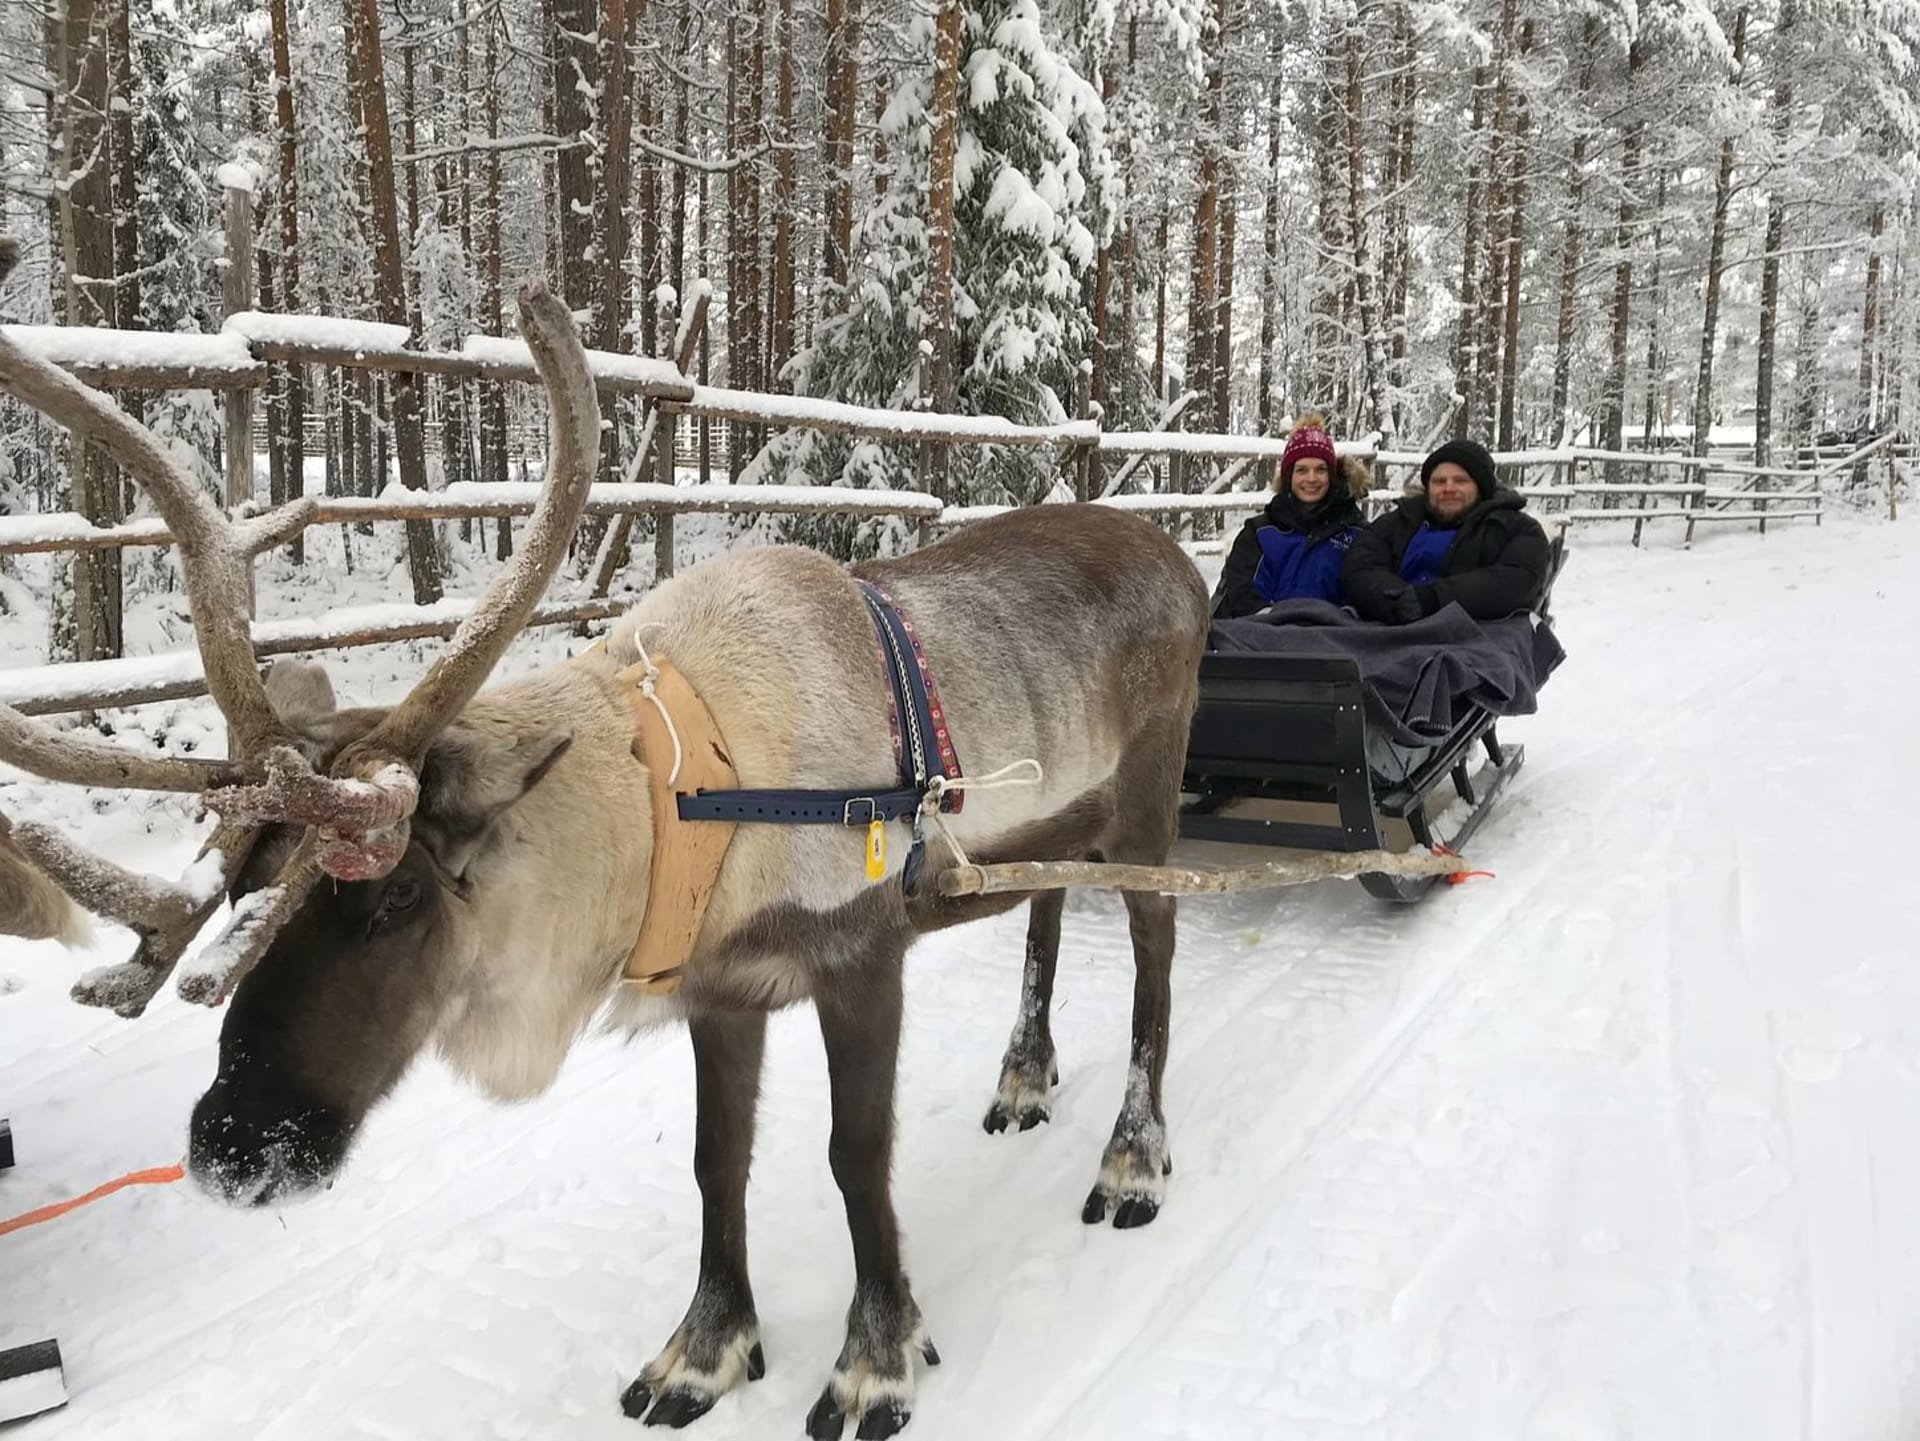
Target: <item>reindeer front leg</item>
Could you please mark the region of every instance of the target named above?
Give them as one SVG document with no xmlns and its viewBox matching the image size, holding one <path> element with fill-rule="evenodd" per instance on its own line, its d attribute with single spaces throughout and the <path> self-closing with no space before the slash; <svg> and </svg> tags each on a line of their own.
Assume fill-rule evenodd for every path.
<svg viewBox="0 0 1920 1441">
<path fill-rule="evenodd" d="M 662 1351 L 624 1392 L 621 1405 L 628 1417 L 645 1417 L 646 1424 L 682 1427 L 710 1410 L 721 1395 L 764 1374 L 765 1365 L 747 1267 L 745 1198 L 751 1159 L 766 1023 L 763 1013 L 714 1013 L 689 1022 L 695 1059 L 697 1112 L 694 1168 L 702 1199 L 702 1248 L 696 1293 L 681 1324 Z"/>
<path fill-rule="evenodd" d="M 847 1337 L 830 1381 L 809 1415 L 806 1430 L 815 1441 L 835 1441 L 850 1416 L 862 1441 L 891 1437 L 907 1424 L 913 1407 L 916 1357 L 937 1365 L 940 1358 L 925 1333 L 900 1260 L 898 1231 L 890 1195 L 893 1100 L 902 1009 L 902 945 L 841 972 L 816 990 L 816 1001 L 829 1067 L 832 1113 L 829 1161 L 845 1203 L 855 1264 L 855 1293 L 849 1309 Z"/>
</svg>

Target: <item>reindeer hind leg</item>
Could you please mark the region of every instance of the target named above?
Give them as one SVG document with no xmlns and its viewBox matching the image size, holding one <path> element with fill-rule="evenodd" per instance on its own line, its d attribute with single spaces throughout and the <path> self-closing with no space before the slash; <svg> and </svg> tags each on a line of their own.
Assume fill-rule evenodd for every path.
<svg viewBox="0 0 1920 1441">
<path fill-rule="evenodd" d="M 1161 1091 L 1169 1042 L 1171 1002 L 1170 976 L 1175 943 L 1175 898 L 1143 892 L 1127 892 L 1124 897 L 1136 970 L 1129 1063 L 1124 1101 L 1102 1160 L 1100 1174 L 1083 1207 L 1082 1221 L 1097 1225 L 1111 1215 L 1115 1228 L 1128 1229 L 1148 1224 L 1159 1214 L 1171 1165 Z M 1177 834 L 1179 783 L 1186 743 L 1186 719 L 1182 716 L 1152 743 L 1137 746 L 1119 778 L 1120 808 L 1111 838 L 1102 848 L 1112 862 L 1164 865 Z"/>
</svg>

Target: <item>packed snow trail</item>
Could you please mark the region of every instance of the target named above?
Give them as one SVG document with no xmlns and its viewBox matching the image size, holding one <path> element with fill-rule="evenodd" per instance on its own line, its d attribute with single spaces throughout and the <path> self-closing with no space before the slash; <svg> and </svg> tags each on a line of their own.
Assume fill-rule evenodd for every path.
<svg viewBox="0 0 1920 1441">
<path fill-rule="evenodd" d="M 1910 884 L 1920 527 L 1830 520 L 1826 527 L 1712 535 L 1690 552 L 1579 533 L 1555 602 L 1569 657 L 1534 718 L 1502 728 L 1528 760 L 1470 854 L 1498 876 L 1395 910 L 1345 884 L 1182 902 L 1168 1118 L 1175 1165 L 1166 1210 L 1142 1232 L 1083 1227 L 1077 1217 L 1124 1085 L 1131 970 L 1119 902 L 1087 895 L 1069 903 L 1055 1007 L 1062 1078 L 1050 1126 L 996 1138 L 979 1129 L 1018 993 L 1023 914 L 932 938 L 911 957 L 895 1188 L 916 1295 L 946 1364 L 922 1377 L 912 1437 L 1145 1438 L 1897 1438 L 1920 1428 L 1920 1150 L 1910 1141 L 1920 1098 L 1920 890 Z M 27 1439 L 635 1437 L 615 1398 L 681 1318 L 699 1252 L 688 1049 L 675 1035 L 583 1043 L 550 1096 L 515 1109 L 490 1108 L 426 1063 L 374 1117 L 336 1188 L 316 1202 L 262 1214 L 228 1213 L 183 1186 L 126 1193 L 0 1242 L 0 1346 L 59 1336 L 73 1402 L 19 1431 Z M 135 1025 L 67 1002 L 70 978 L 123 950 L 111 939 L 80 961 L 38 944 L 0 949 L 0 1112 L 12 1116 L 21 1166 L 0 1176 L 0 1216 L 179 1155 L 188 1109 L 211 1073 L 217 1017 L 164 997 Z M 840 1345 L 851 1274 L 843 1214 L 826 1166 L 825 1068 L 810 1012 L 775 1020 L 750 1203 L 755 1286 L 770 1373 L 695 1425 L 707 1441 L 796 1435 Z M 120 858 L 164 870 L 191 853 L 178 806 L 91 813 L 47 799 L 61 820 Z"/>
</svg>

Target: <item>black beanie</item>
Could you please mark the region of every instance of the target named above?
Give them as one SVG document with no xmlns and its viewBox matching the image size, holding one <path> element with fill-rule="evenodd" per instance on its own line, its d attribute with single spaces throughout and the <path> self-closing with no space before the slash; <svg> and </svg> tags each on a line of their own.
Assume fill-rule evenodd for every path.
<svg viewBox="0 0 1920 1441">
<path fill-rule="evenodd" d="M 1492 454 L 1480 443 L 1467 439 L 1456 439 L 1447 442 L 1432 452 L 1421 465 L 1421 477 L 1423 486 L 1429 481 L 1433 472 L 1440 464 L 1450 462 L 1462 467 L 1473 480 L 1483 501 L 1491 496 L 1497 485 L 1496 465 Z"/>
</svg>

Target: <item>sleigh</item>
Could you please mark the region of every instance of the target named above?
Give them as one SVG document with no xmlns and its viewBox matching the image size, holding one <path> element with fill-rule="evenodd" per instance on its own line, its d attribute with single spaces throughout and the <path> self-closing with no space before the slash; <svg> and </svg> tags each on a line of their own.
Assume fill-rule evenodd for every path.
<svg viewBox="0 0 1920 1441">
<path fill-rule="evenodd" d="M 1479 829 L 1524 761 L 1524 748 L 1503 743 L 1496 732 L 1499 717 L 1483 706 L 1471 706 L 1446 735 L 1417 750 L 1369 742 L 1367 694 L 1358 662 L 1348 657 L 1208 653 L 1202 660 L 1199 706 L 1191 728 L 1179 830 L 1188 857 L 1232 865 L 1252 854 L 1276 860 L 1282 852 L 1377 853 L 1422 858 L 1459 852 Z M 1383 900 L 1418 902 L 1444 875 L 1397 869 L 1358 872 L 1363 888 Z M 1551 575 L 1556 578 L 1565 560 L 1563 535 L 1553 542 Z"/>
<path fill-rule="evenodd" d="M 1187 858 L 1231 865 L 1247 856 L 1280 850 L 1328 853 L 1384 852 L 1397 855 L 1459 851 L 1484 821 L 1503 788 L 1524 762 L 1524 748 L 1500 742 L 1493 714 L 1479 708 L 1399 775 L 1380 772 L 1368 754 L 1364 686 L 1357 662 L 1347 658 L 1209 654 L 1202 661 L 1200 702 L 1189 741 L 1180 830 Z M 1368 893 L 1394 902 L 1417 902 L 1443 875 L 1372 870 L 1357 875 Z"/>
</svg>

